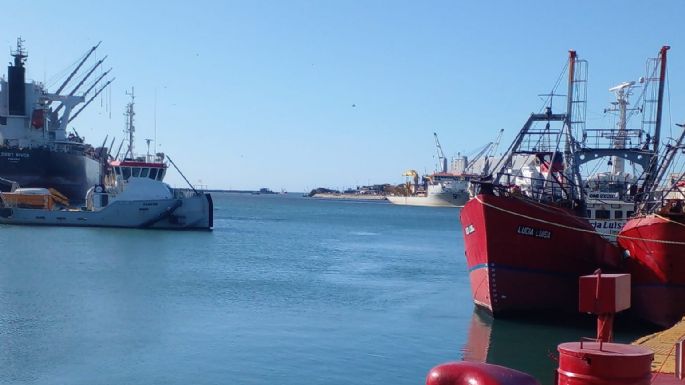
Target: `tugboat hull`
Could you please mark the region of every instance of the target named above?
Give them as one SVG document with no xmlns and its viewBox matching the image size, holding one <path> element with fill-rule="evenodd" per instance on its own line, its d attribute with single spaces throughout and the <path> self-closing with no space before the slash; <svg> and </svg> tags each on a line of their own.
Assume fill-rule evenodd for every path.
<svg viewBox="0 0 685 385">
<path fill-rule="evenodd" d="M 193 196 L 170 199 L 144 200 L 138 201 L 116 201 L 100 210 L 51 210 L 15 207 L 6 207 L 0 208 L 0 224 L 61 226 L 135 228 L 148 229 L 199 230 L 210 230 L 213 226 L 213 202 L 210 194 L 198 194 Z"/>
</svg>

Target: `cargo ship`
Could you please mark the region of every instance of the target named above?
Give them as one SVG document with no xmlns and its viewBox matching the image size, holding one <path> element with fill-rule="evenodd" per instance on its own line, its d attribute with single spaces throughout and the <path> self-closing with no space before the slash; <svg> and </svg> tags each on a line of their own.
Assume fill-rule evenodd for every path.
<svg viewBox="0 0 685 385">
<path fill-rule="evenodd" d="M 461 207 L 469 200 L 468 188 L 469 178 L 445 172 L 436 172 L 430 175 L 422 177 L 424 181 L 422 190 L 414 187 L 418 185 L 418 176 L 416 172 L 412 170 L 408 170 L 403 175 L 405 176 L 414 177 L 417 182 L 413 185 L 409 184 L 407 188 L 409 195 L 390 195 L 386 196 L 387 200 L 396 205 L 439 207 Z"/>
<path fill-rule="evenodd" d="M 85 56 L 63 84 L 54 93 L 48 92 L 44 84 L 25 81 L 26 73 L 25 63 L 28 56 L 23 46 L 23 41 L 18 38 L 16 50 L 11 53 L 13 60 L 8 67 L 8 77 L 0 79 L 0 177 L 13 181 L 26 188 L 37 187 L 54 188 L 74 203 L 83 202 L 88 188 L 102 182 L 107 158 L 107 150 L 103 146 L 96 148 L 88 144 L 75 132 L 68 132 L 67 125 L 101 92 L 110 84 L 111 79 L 103 85 L 99 84 L 109 71 L 100 75 L 83 94 L 77 95 L 79 88 L 84 85 L 104 59 L 99 61 L 83 76 L 75 77 L 81 67 L 98 46 L 93 47 Z M 80 79 L 70 92 L 62 94 L 71 79 Z M 74 111 L 75 107 L 83 103 L 79 109 Z"/>
</svg>

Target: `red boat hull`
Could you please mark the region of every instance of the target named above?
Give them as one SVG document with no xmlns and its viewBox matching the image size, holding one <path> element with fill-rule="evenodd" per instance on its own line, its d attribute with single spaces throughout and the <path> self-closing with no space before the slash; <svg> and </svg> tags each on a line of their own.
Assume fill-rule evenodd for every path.
<svg viewBox="0 0 685 385">
<path fill-rule="evenodd" d="M 681 216 L 677 217 L 669 217 L 654 215 L 649 215 L 629 220 L 619 234 L 618 242 L 623 249 L 627 250 L 631 258 L 626 265 L 627 270 L 632 276 L 632 311 L 639 317 L 658 325 L 668 327 L 681 320 L 685 313 L 685 254 L 685 218 Z"/>
<path fill-rule="evenodd" d="M 595 231 L 588 221 L 573 214 L 569 210 L 535 202 L 514 196 L 499 196 L 482 194 L 469 201 L 461 211 L 461 221 L 465 244 L 465 251 L 469 272 L 474 303 L 495 315 L 507 313 L 534 310 L 561 310 L 576 313 L 578 308 L 578 276 L 591 273 L 598 268 L 617 264 L 620 255 L 618 249 Z"/>
</svg>

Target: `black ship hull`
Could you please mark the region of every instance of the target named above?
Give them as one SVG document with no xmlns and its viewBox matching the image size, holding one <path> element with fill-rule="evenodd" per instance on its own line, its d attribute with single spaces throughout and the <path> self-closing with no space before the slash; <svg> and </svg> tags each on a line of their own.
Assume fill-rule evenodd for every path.
<svg viewBox="0 0 685 385">
<path fill-rule="evenodd" d="M 68 197 L 72 204 L 84 203 L 87 190 L 91 187 L 101 183 L 103 172 L 103 167 L 99 161 L 86 155 L 82 152 L 76 151 L 58 151 L 48 148 L 27 149 L 0 147 L 0 177 L 17 182 L 20 187 L 34 187 L 53 188 Z"/>
</svg>

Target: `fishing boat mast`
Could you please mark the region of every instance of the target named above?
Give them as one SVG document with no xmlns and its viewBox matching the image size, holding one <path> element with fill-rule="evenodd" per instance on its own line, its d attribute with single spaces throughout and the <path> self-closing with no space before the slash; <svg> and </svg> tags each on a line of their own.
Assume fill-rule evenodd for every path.
<svg viewBox="0 0 685 385">
<path fill-rule="evenodd" d="M 531 114 L 504 156 L 493 169 L 493 185 L 512 186 L 512 178 L 517 178 L 517 170 L 513 169 L 516 157 L 537 157 L 541 167 L 546 169 L 544 179 L 534 178 L 527 183 L 535 184 L 542 183 L 542 188 L 534 194 L 534 199 L 540 200 L 559 199 L 570 202 L 577 207 L 584 197 L 576 153 L 578 146 L 573 134 L 574 127 L 584 125 L 582 110 L 586 100 L 580 99 L 585 96 L 584 89 L 587 79 L 582 75 L 587 73 L 587 63 L 583 60 L 579 60 L 575 51 L 570 50 L 567 66 L 568 74 L 568 93 L 565 113 L 553 113 L 551 100 L 555 96 L 560 96 L 553 91 L 549 94 L 550 102 L 543 112 Z M 534 128 L 537 122 L 545 124 L 544 128 Z M 551 122 L 557 122 L 556 129 L 551 126 Z"/>
<path fill-rule="evenodd" d="M 658 59 L 660 65 L 656 115 L 654 132 L 652 137 L 653 143 L 652 155 L 649 160 L 649 165 L 645 177 L 642 188 L 645 193 L 652 191 L 657 185 L 655 184 L 659 165 L 658 159 L 659 157 L 660 133 L 662 120 L 663 100 L 667 63 L 667 52 L 671 47 L 666 45 L 661 48 Z"/>
<path fill-rule="evenodd" d="M 584 124 L 583 115 L 577 117 L 574 113 L 574 107 L 578 106 L 579 113 L 581 109 L 580 105 L 585 105 L 585 100 L 576 99 L 575 88 L 581 86 L 584 88 L 586 84 L 586 79 L 576 77 L 576 69 L 582 71 L 584 67 L 586 73 L 587 62 L 583 61 L 579 63 L 579 59 L 575 50 L 569 50 L 568 75 L 567 107 L 566 120 L 564 123 L 565 133 L 565 156 L 564 158 L 568 165 L 573 183 L 572 189 L 575 190 L 575 194 L 571 194 L 570 199 L 574 199 L 579 202 L 583 202 L 585 196 L 581 177 L 579 167 L 574 155 L 578 146 L 576 141 L 573 136 L 573 125 Z M 580 206 L 580 212 L 585 212 L 584 203 Z M 577 63 L 581 65 L 577 69 L 576 65 Z"/>
</svg>

